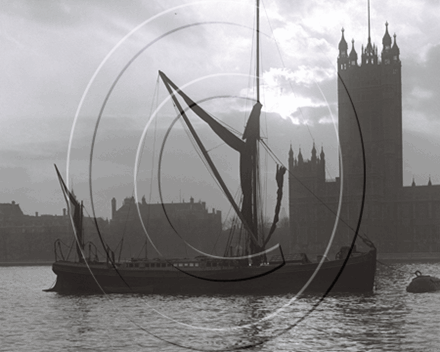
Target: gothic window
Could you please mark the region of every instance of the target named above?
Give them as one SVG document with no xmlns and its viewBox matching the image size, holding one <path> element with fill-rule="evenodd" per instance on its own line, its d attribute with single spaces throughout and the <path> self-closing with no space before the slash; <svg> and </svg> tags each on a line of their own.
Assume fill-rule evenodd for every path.
<svg viewBox="0 0 440 352">
<path fill-rule="evenodd" d="M 393 69 L 393 74 L 396 74 L 397 73 L 397 69 Z"/>
<path fill-rule="evenodd" d="M 353 60 L 352 63 L 353 67 L 355 65 L 356 61 Z"/>
<path fill-rule="evenodd" d="M 385 64 L 386 65 L 390 64 L 390 60 L 388 59 L 386 59 L 384 60 Z"/>
<path fill-rule="evenodd" d="M 395 55 L 394 57 L 393 55 L 393 60 L 396 61 L 397 61 L 397 55 Z"/>
</svg>

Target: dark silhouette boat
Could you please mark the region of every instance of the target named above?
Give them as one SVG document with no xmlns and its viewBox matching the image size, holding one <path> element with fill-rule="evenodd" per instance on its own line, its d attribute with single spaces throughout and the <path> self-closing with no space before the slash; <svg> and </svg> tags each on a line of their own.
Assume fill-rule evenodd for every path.
<svg viewBox="0 0 440 352">
<path fill-rule="evenodd" d="M 135 259 L 123 262 L 115 261 L 113 252 L 102 242 L 103 247 L 107 254 L 105 261 L 85 256 L 82 223 L 82 207 L 64 183 L 60 174 L 57 170 L 61 186 L 67 202 L 72 205 L 74 230 L 77 238 L 76 248 L 79 260 L 75 262 L 57 258 L 52 268 L 57 277 L 56 285 L 50 290 L 60 292 L 96 292 L 178 294 L 283 294 L 296 293 L 304 290 L 324 293 L 329 291 L 350 292 L 373 292 L 376 264 L 376 248 L 371 244 L 371 249 L 365 252 L 357 252 L 354 246 L 343 247 L 335 259 L 312 262 L 304 253 L 297 256 L 284 256 L 281 246 L 276 246 L 266 249 L 268 243 L 276 229 L 282 200 L 283 178 L 286 169 L 282 166 L 277 166 L 276 180 L 278 188 L 278 194 L 273 222 L 266 235 L 259 218 L 261 212 L 259 170 L 260 116 L 262 107 L 259 97 L 259 65 L 258 45 L 259 41 L 258 18 L 259 5 L 257 0 L 257 37 L 256 101 L 250 113 L 243 135 L 239 137 L 201 108 L 163 73 L 159 71 L 160 76 L 184 122 L 210 170 L 223 191 L 241 223 L 241 230 L 246 238 L 246 244 L 240 253 L 223 257 L 201 256 L 191 259 Z M 192 111 L 211 128 L 214 133 L 227 145 L 239 153 L 240 161 L 240 179 L 242 195 L 241 207 L 237 204 L 224 182 L 220 174 L 178 100 L 177 94 Z"/>
</svg>

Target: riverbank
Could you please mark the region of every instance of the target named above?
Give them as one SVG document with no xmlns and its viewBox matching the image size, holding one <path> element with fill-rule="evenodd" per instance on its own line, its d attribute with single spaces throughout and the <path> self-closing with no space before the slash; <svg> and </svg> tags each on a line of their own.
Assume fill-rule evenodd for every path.
<svg viewBox="0 0 440 352">
<path fill-rule="evenodd" d="M 440 252 L 423 252 L 401 253 L 381 253 L 379 252 L 377 256 L 378 260 L 390 261 L 403 262 L 413 262 L 417 261 L 424 262 L 440 262 Z"/>
<path fill-rule="evenodd" d="M 52 265 L 53 263 L 53 261 L 47 262 L 49 261 L 37 261 L 33 262 L 0 262 L 0 267 L 11 266 L 41 266 Z"/>
</svg>

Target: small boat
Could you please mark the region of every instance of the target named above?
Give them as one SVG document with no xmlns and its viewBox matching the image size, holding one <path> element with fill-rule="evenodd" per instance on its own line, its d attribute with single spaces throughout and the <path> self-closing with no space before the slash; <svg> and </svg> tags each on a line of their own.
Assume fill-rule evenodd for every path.
<svg viewBox="0 0 440 352">
<path fill-rule="evenodd" d="M 407 286 L 406 291 L 413 293 L 419 293 L 439 291 L 440 289 L 440 279 L 429 275 L 423 275 L 418 269 L 415 273 L 416 277 L 412 279 L 411 283 Z"/>
<path fill-rule="evenodd" d="M 115 292 L 171 294 L 285 294 L 296 293 L 303 290 L 325 293 L 329 290 L 343 292 L 373 292 L 376 267 L 376 249 L 371 242 L 367 243 L 371 248 L 366 252 L 357 252 L 354 245 L 342 248 L 333 261 L 323 257 L 313 262 L 304 254 L 285 256 L 280 245 L 267 249 L 267 245 L 275 230 L 278 221 L 282 197 L 283 179 L 286 168 L 277 164 L 276 181 L 278 187 L 274 218 L 270 229 L 263 227 L 259 171 L 259 145 L 263 143 L 260 133 L 260 114 L 262 107 L 259 94 L 259 58 L 258 49 L 259 33 L 258 24 L 259 4 L 257 0 L 256 9 L 257 16 L 256 45 L 256 102 L 252 108 L 242 136 L 239 136 L 207 113 L 162 72 L 158 72 L 205 162 L 229 202 L 241 224 L 238 230 L 244 240 L 239 253 L 225 252 L 225 257 L 207 256 L 199 256 L 195 258 L 171 259 L 160 258 L 154 259 L 135 259 L 123 262 L 116 261 L 113 253 L 101 239 L 106 255 L 105 260 L 101 261 L 97 258 L 85 255 L 82 224 L 82 207 L 64 183 L 60 174 L 57 170 L 61 186 L 66 199 L 74 207 L 73 223 L 77 241 L 78 262 L 70 261 L 58 256 L 52 268 L 58 279 L 51 291 L 64 292 Z M 184 100 L 186 105 L 228 146 L 238 152 L 239 156 L 241 192 L 241 204 L 237 204 L 186 114 L 177 97 L 178 95 Z"/>
</svg>

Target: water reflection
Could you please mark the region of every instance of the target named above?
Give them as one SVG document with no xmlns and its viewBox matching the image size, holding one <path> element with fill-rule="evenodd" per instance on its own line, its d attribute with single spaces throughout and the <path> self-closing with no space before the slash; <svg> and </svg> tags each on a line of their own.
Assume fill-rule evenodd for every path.
<svg viewBox="0 0 440 352">
<path fill-rule="evenodd" d="M 114 350 L 145 351 L 186 351 L 182 346 L 203 350 L 223 350 L 227 348 L 241 349 L 244 345 L 266 341 L 260 345 L 248 349 L 248 351 L 390 351 L 437 351 L 440 344 L 440 310 L 440 293 L 413 294 L 404 291 L 416 270 L 429 275 L 440 276 L 440 264 L 426 263 L 422 264 L 391 264 L 387 266 L 378 265 L 377 290 L 373 295 L 334 294 L 328 297 L 305 319 L 292 329 L 284 330 L 294 324 L 310 310 L 319 298 L 311 295 L 303 296 L 284 309 L 270 319 L 263 319 L 286 304 L 293 297 L 283 296 L 229 296 L 207 297 L 136 295 L 83 295 L 79 296 L 42 292 L 51 280 L 50 267 L 30 268 L 0 268 L 2 287 L 0 291 L 1 332 L 2 348 L 12 351 L 83 350 L 103 351 Z M 247 325 L 244 329 L 236 327 Z"/>
</svg>

